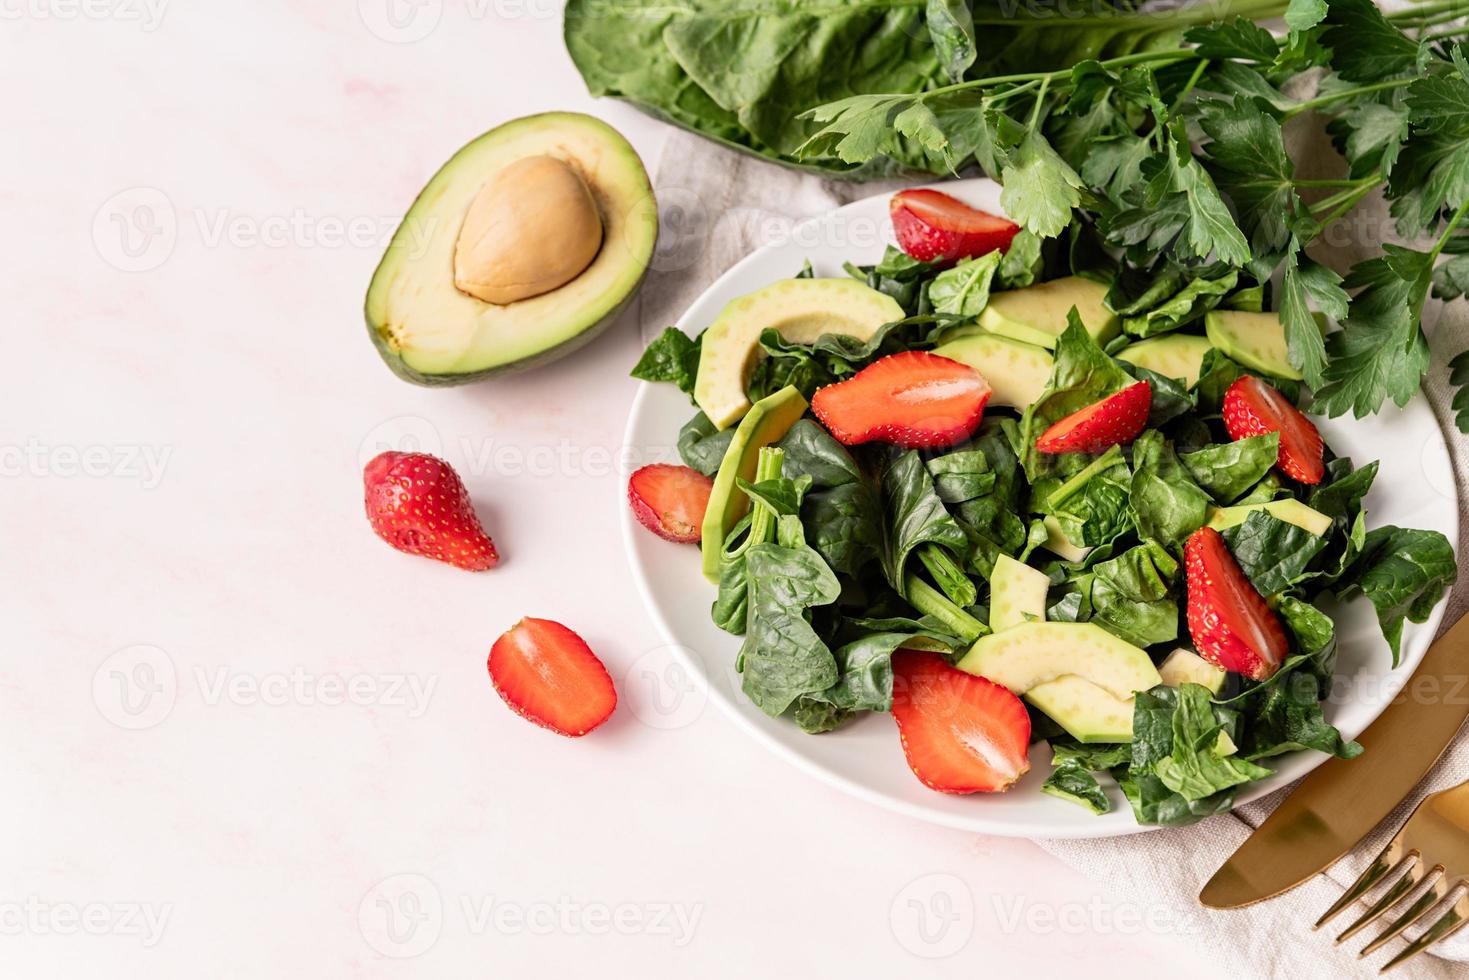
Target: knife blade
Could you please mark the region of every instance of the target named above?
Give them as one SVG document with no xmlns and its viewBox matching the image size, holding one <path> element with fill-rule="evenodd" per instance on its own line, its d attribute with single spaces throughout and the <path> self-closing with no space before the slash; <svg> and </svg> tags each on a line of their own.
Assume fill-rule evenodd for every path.
<svg viewBox="0 0 1469 980">
<path fill-rule="evenodd" d="M 1469 715 L 1469 616 L 1465 616 L 1430 647 L 1417 671 L 1385 711 L 1358 739 L 1365 751 L 1354 760 L 1331 758 L 1312 772 L 1227 860 L 1200 892 L 1199 901 L 1208 908 L 1234 909 L 1277 896 L 1323 871 L 1360 842 L 1407 795 L 1437 761 Z"/>
</svg>

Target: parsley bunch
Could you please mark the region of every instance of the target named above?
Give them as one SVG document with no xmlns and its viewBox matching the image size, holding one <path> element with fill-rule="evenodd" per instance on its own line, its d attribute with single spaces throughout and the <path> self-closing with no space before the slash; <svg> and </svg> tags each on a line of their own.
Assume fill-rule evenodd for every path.
<svg viewBox="0 0 1469 980">
<path fill-rule="evenodd" d="M 1070 68 L 999 75 L 912 93 L 859 95 L 810 109 L 805 117 L 820 126 L 797 153 L 856 166 L 882 159 L 934 161 L 934 171 L 976 166 L 1003 183 L 1002 205 L 1034 236 L 1093 240 L 1100 251 L 1121 259 L 1123 276 L 1189 281 L 1230 268 L 1262 285 L 1279 276 L 1273 304 L 1284 323 L 1292 361 L 1314 391 L 1313 410 L 1334 416 L 1374 414 L 1389 399 L 1402 406 L 1414 395 L 1430 362 L 1420 317 L 1429 291 L 1448 300 L 1469 292 L 1469 229 L 1459 230 L 1469 203 L 1469 60 L 1458 43 L 1468 35 L 1469 0 L 1430 0 L 1395 14 L 1383 14 L 1368 0 L 1292 0 L 1284 13 L 1289 32 L 1279 38 L 1244 16 L 1188 28 L 1181 46 L 1080 61 Z M 1306 255 L 1309 246 L 1379 188 L 1386 197 L 1399 236 L 1432 239 L 1425 250 L 1389 244 L 1342 276 Z M 1344 162 L 1338 177 L 1302 177 L 1287 149 L 1282 126 L 1306 112 L 1322 116 Z M 1341 325 L 1323 333 L 1313 307 Z M 1460 360 L 1454 383 L 1469 381 L 1469 365 Z M 1469 432 L 1469 412 L 1459 412 L 1459 427 Z M 1294 96 L 1314 80 L 1314 96 Z"/>
</svg>

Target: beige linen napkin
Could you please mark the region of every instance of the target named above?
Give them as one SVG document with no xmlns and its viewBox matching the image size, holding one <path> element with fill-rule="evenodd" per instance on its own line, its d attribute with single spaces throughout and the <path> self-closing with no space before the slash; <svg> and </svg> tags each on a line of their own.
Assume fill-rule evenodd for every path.
<svg viewBox="0 0 1469 980">
<path fill-rule="evenodd" d="M 1367 844 L 1331 870 L 1332 882 L 1320 877 L 1275 900 L 1237 912 L 1205 912 L 1195 901 L 1200 887 L 1284 796 L 1284 790 L 1260 801 L 1189 827 L 1101 840 L 1043 840 L 1036 842 L 1067 864 L 1110 885 L 1120 903 L 1141 909 L 1167 908 L 1169 914 L 1158 919 L 1189 929 L 1188 942 L 1198 944 L 1215 963 L 1244 971 L 1245 976 L 1333 977 L 1368 974 L 1354 954 L 1373 931 L 1338 949 L 1325 934 L 1311 935 L 1308 928 L 1383 844 L 1422 794 L 1413 795 Z M 856 199 L 887 191 L 899 185 L 834 183 L 772 165 L 678 131 L 672 134 L 659 161 L 655 183 L 662 225 L 659 247 L 637 308 L 637 322 L 646 342 L 672 323 L 723 272 L 753 250 L 782 237 L 794 224 Z M 1469 341 L 1464 302 L 1441 308 L 1431 301 L 1432 339 L 1435 366 L 1425 389 L 1448 436 L 1461 507 L 1461 540 L 1469 528 L 1463 504 L 1469 481 L 1469 444 L 1449 423 L 1447 373 L 1443 364 Z M 1431 775 L 1423 790 L 1445 787 L 1469 777 L 1469 737 L 1458 742 Z M 1422 957 L 1395 972 L 1403 978 L 1464 977 L 1464 965 Z M 1454 623 L 1469 602 L 1469 587 L 1452 595 L 1444 623 Z M 1469 960 L 1469 929 L 1443 955 Z M 1403 465 L 1423 466 L 1418 446 L 1400 460 Z M 1359 227 L 1386 227 L 1379 200 L 1379 221 Z M 1371 962 L 1376 966 L 1388 955 L 1380 952 Z"/>
</svg>

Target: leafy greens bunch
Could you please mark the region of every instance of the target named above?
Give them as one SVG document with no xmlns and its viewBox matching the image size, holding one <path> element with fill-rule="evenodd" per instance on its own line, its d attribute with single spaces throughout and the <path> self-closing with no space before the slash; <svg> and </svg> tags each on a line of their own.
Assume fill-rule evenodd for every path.
<svg viewBox="0 0 1469 980">
<path fill-rule="evenodd" d="M 1144 290 L 1162 280 L 1218 282 L 1229 274 L 1279 286 L 1268 304 L 1285 322 L 1291 360 L 1313 390 L 1315 412 L 1360 417 L 1411 399 L 1430 363 L 1420 319 L 1427 296 L 1454 299 L 1469 291 L 1469 233 L 1459 228 L 1469 199 L 1469 60 L 1458 47 L 1469 0 L 1431 0 L 1385 15 L 1368 0 L 1236 0 L 1150 13 L 1102 0 L 1087 17 L 1067 17 L 1047 3 L 884 0 L 863 3 L 690 0 L 677 5 L 583 0 L 568 5 L 566 42 L 594 94 L 621 95 L 660 116 L 742 149 L 826 172 L 866 177 L 906 170 L 942 174 L 976 167 L 1002 182 L 1008 214 L 1040 239 L 1054 238 L 1079 219 L 1125 261 L 1127 276 Z M 1306 251 L 1370 193 L 1385 193 L 1400 237 L 1430 241 L 1421 250 L 1389 244 L 1341 277 Z M 1302 176 L 1286 148 L 1282 126 L 1307 112 L 1323 117 L 1345 163 L 1337 176 Z M 1458 426 L 1469 433 L 1468 352 L 1452 363 Z M 1279 38 L 1253 22 L 1283 14 L 1289 31 Z M 1312 309 L 1341 324 L 1324 332 Z"/>
<path fill-rule="evenodd" d="M 1093 341 L 1073 312 L 1045 391 L 1024 413 L 993 408 L 968 443 L 928 454 L 877 444 L 845 448 L 808 416 L 761 456 L 754 481 L 739 483 L 752 509 L 725 541 L 713 618 L 719 627 L 743 638 L 738 663 L 745 693 L 770 716 L 786 716 L 811 733 L 833 730 L 859 712 L 890 710 L 893 694 L 892 652 L 903 646 L 960 655 L 988 629 L 989 578 L 1000 554 L 1027 562 L 1050 577 L 1047 620 L 1094 623 L 1161 659 L 1187 639 L 1182 546 L 1215 507 L 1296 498 L 1330 518 L 1330 528 L 1318 536 L 1260 510 L 1224 533 L 1232 553 L 1287 626 L 1292 656 L 1268 682 L 1241 681 L 1217 698 L 1198 685 L 1159 687 L 1137 696 L 1132 744 L 1080 744 L 1033 711 L 1034 736 L 1051 740 L 1056 762 L 1046 790 L 1103 813 L 1109 806 L 1096 773 L 1111 772 L 1143 823 L 1180 824 L 1230 808 L 1239 787 L 1271 774 L 1262 761 L 1283 752 L 1311 749 L 1349 758 L 1361 751 L 1325 721 L 1321 706 L 1334 674 L 1335 627 L 1318 602 L 1361 594 L 1371 601 L 1396 660 L 1403 623 L 1424 620 L 1456 575 L 1453 550 L 1439 533 L 1389 527 L 1367 531 L 1362 502 L 1378 470 L 1327 453 L 1327 475 L 1316 488 L 1293 484 L 1276 471 L 1277 435 L 1231 441 L 1218 414 L 1224 390 L 1248 370 L 1212 349 L 1193 387 L 1117 360 Z M 942 270 L 891 250 L 881 263 L 848 272 L 897 298 L 910 315 L 863 344 L 835 335 L 797 346 L 767 330 L 751 395 L 793 383 L 806 395 L 896 350 L 925 349 L 967 327 L 995 290 L 1020 287 L 1087 259 L 1072 230 L 1047 244 L 1023 232 L 1011 249 Z M 1140 379 L 1155 392 L 1148 428 L 1132 445 L 1097 454 L 1038 455 L 1034 441 L 1051 423 Z M 700 342 L 670 328 L 644 354 L 633 375 L 693 390 Z M 677 447 L 687 465 L 712 476 L 732 438 L 699 412 L 682 428 Z M 1081 561 L 1066 561 L 1046 550 L 1048 517 L 1076 544 L 1090 549 Z M 1137 324 L 1185 313 L 1171 294 L 1136 302 Z M 1249 307 L 1261 290 L 1228 282 L 1209 293 L 1212 302 Z"/>
</svg>

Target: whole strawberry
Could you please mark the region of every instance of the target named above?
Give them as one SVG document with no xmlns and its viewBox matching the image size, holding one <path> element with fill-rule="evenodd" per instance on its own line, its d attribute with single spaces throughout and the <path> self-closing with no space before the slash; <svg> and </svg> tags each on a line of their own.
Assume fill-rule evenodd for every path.
<svg viewBox="0 0 1469 980">
<path fill-rule="evenodd" d="M 494 545 L 478 520 L 461 479 L 447 462 L 428 454 L 387 451 L 370 460 L 364 471 L 365 506 L 368 519 L 377 536 L 401 552 L 432 558 L 473 572 L 493 568 L 499 560 Z"/>
</svg>

